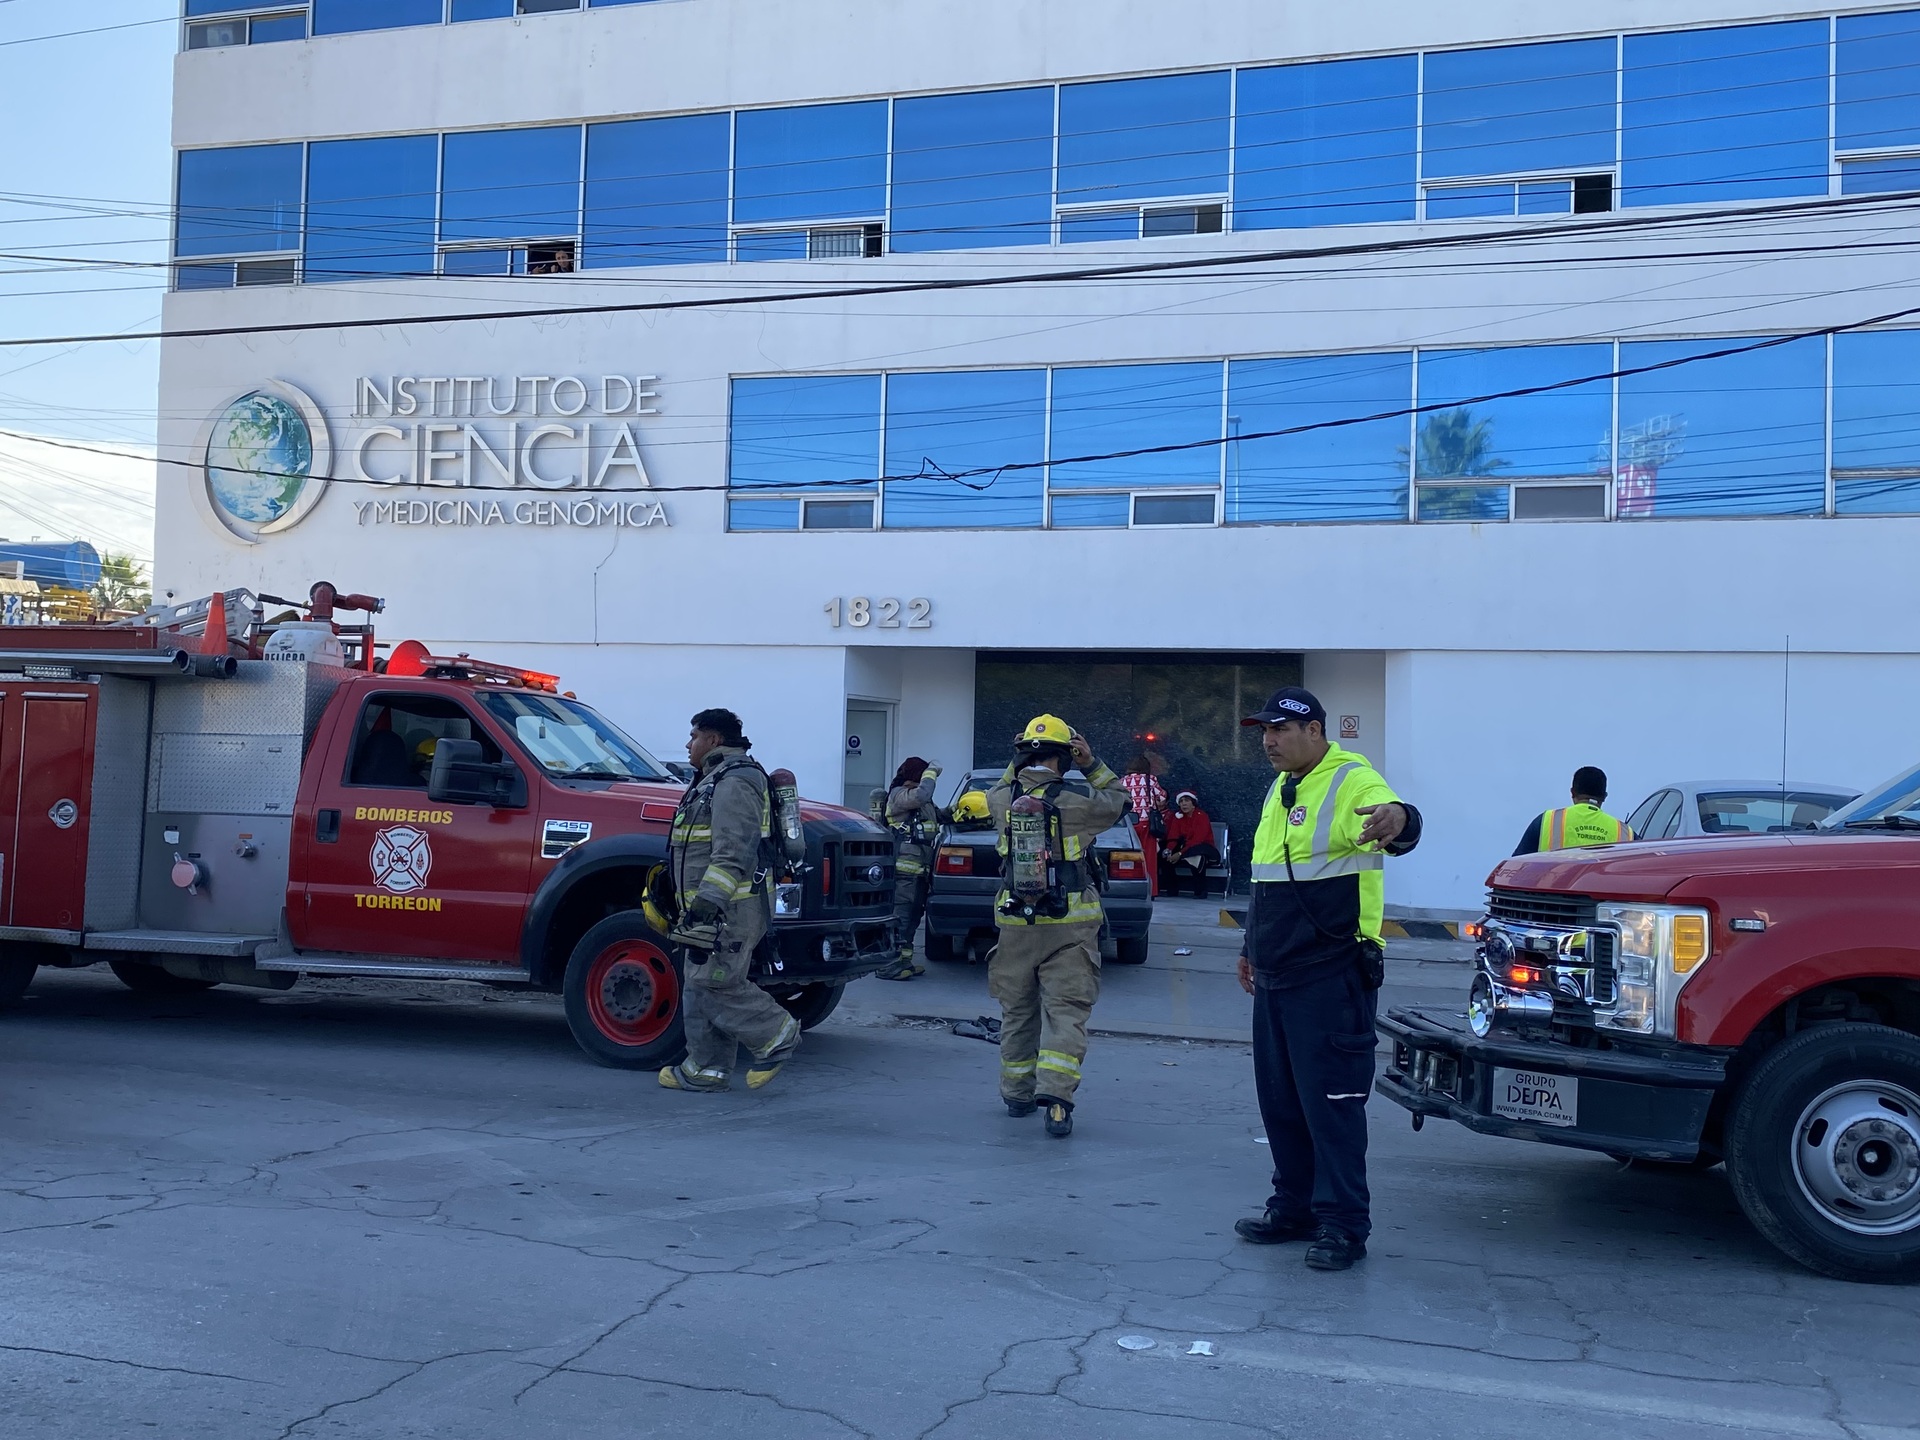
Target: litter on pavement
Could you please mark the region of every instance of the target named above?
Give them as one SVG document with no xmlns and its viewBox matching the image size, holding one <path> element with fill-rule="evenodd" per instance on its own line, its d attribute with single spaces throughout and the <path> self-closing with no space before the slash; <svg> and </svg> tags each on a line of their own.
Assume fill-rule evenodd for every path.
<svg viewBox="0 0 1920 1440">
<path fill-rule="evenodd" d="M 981 1016 L 973 1020 L 955 1021 L 951 1028 L 951 1033 L 962 1038 L 971 1038 L 985 1041 L 989 1043 L 998 1044 L 1001 1024 L 999 1019 L 986 1016 Z"/>
<path fill-rule="evenodd" d="M 1119 1337 L 1117 1343 L 1121 1348 L 1134 1351 L 1153 1349 L 1157 1343 L 1149 1337 L 1137 1335 L 1128 1335 Z"/>
<path fill-rule="evenodd" d="M 1213 1356 L 1215 1352 L 1213 1343 L 1205 1340 L 1194 1340 L 1186 1353 L 1195 1356 Z"/>
</svg>

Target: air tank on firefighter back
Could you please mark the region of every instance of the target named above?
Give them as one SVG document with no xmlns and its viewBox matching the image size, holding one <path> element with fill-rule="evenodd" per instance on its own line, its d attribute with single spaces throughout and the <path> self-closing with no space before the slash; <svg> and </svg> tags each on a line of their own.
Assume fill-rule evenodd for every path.
<svg viewBox="0 0 1920 1440">
<path fill-rule="evenodd" d="M 23 543 L 0 539 L 0 567 L 16 561 L 22 563 L 24 580 L 71 590 L 90 590 L 100 582 L 102 563 L 100 553 L 88 542 Z"/>
</svg>

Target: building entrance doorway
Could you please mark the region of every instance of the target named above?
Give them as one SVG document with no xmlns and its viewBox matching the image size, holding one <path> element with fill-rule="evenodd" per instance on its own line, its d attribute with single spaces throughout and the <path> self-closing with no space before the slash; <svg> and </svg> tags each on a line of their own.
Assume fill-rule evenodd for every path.
<svg viewBox="0 0 1920 1440">
<path fill-rule="evenodd" d="M 891 774 L 890 745 L 892 707 L 882 702 L 849 701 L 846 711 L 843 802 L 847 807 L 865 812 L 868 808 L 872 790 L 886 787 Z"/>
<path fill-rule="evenodd" d="M 1054 713 L 1083 731 L 1100 757 L 1120 771 L 1142 754 L 1169 795 L 1191 788 L 1211 818 L 1230 827 L 1234 885 L 1245 885 L 1254 831 L 1274 776 L 1255 731 L 1242 729 L 1240 721 L 1280 686 L 1301 683 L 1303 664 L 1300 654 L 1243 654 L 1189 659 L 1159 654 L 1064 652 L 980 652 L 976 663 L 975 760 L 979 766 L 997 765 L 1010 755 L 1012 739 L 1035 714 Z"/>
</svg>

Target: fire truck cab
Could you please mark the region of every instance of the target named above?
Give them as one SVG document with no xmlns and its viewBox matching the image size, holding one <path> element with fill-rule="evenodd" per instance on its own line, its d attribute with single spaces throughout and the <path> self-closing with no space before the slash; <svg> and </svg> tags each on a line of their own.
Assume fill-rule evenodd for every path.
<svg viewBox="0 0 1920 1440">
<path fill-rule="evenodd" d="M 0 643 L 0 1003 L 23 994 L 38 969 L 106 963 L 133 989 L 178 991 L 225 983 L 285 990 L 302 974 L 465 980 L 561 992 L 574 1038 L 598 1062 L 638 1068 L 672 1063 L 683 1053 L 677 960 L 640 909 L 647 872 L 662 861 L 682 785 L 615 726 L 544 676 L 404 644 L 376 668 L 370 631 L 331 621 L 348 598 L 316 586 L 319 609 L 277 627 L 264 621 L 264 598 L 237 591 L 139 625 L 18 627 Z M 848 981 L 891 963 L 893 843 L 882 827 L 853 810 L 805 803 L 806 863 L 777 878 L 775 926 L 756 958 L 755 978 L 805 1024 L 826 1019 Z"/>
</svg>

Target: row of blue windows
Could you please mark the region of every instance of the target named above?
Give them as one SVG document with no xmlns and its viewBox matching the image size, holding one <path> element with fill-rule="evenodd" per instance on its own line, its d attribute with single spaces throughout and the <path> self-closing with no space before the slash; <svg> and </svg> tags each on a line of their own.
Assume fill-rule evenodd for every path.
<svg viewBox="0 0 1920 1440">
<path fill-rule="evenodd" d="M 1824 337 L 1613 342 L 1048 369 L 741 378 L 732 382 L 728 522 L 733 530 L 1128 526 L 1178 524 L 1896 514 L 1920 514 L 1920 330 L 1885 330 Z"/>
<path fill-rule="evenodd" d="M 479 20 L 642 3 L 648 0 L 282 0 L 185 0 L 185 45 L 189 50 L 306 39 L 310 33 L 315 36 Z"/>
<path fill-rule="evenodd" d="M 307 276 L 586 268 L 773 258 L 832 258 L 1354 223 L 1560 213 L 1920 188 L 1920 11 L 953 94 L 487 132 L 187 151 L 180 155 L 177 254 L 183 257 L 305 252 Z M 488 243 L 495 251 L 473 261 L 446 252 Z"/>
</svg>

